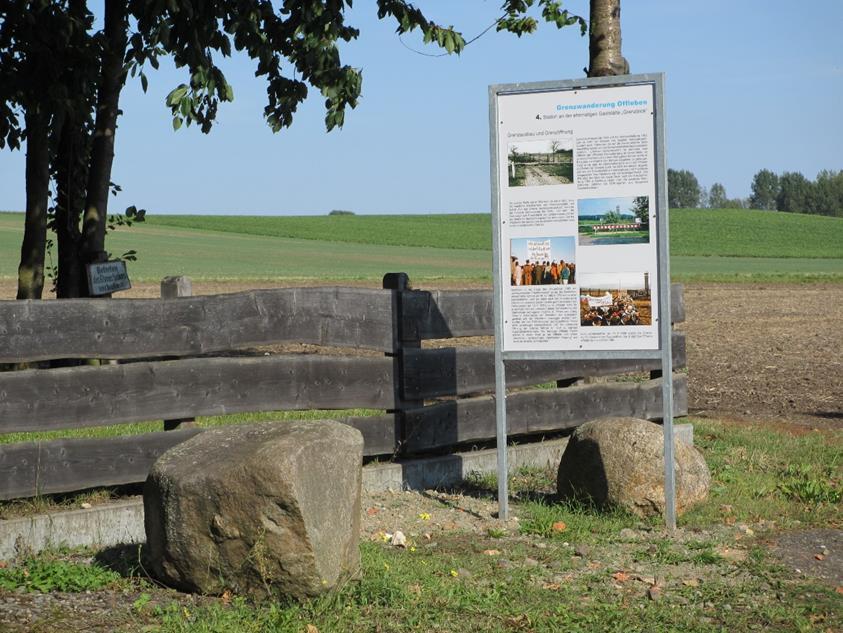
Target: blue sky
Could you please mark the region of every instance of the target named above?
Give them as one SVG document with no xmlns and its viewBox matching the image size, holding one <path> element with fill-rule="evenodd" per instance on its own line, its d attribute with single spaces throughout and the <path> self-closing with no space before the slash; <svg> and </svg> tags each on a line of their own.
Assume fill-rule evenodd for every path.
<svg viewBox="0 0 843 633">
<path fill-rule="evenodd" d="M 611 210 L 615 210 L 619 206 L 621 215 L 634 215 L 634 211 L 630 210 L 635 197 L 629 197 L 625 198 L 606 198 L 580 199 L 577 201 L 578 215 L 601 215 Z"/>
<path fill-rule="evenodd" d="M 538 236 L 537 237 L 521 238 L 512 239 L 510 243 L 510 249 L 511 255 L 517 258 L 522 265 L 529 259 L 535 260 L 535 258 L 531 258 L 528 251 L 528 241 L 550 241 L 551 260 L 557 262 L 561 260 L 569 263 L 574 261 L 575 255 L 575 241 L 573 237 L 566 236 L 564 237 Z"/>
<path fill-rule="evenodd" d="M 326 134 L 320 96 L 316 94 L 300 109 L 292 128 L 273 135 L 262 120 L 265 92 L 249 61 L 236 58 L 224 67 L 235 90 L 235 103 L 223 105 L 216 128 L 207 136 L 192 128 L 173 132 L 163 97 L 183 79 L 181 72 L 165 67 L 150 74 L 150 91 L 144 96 L 136 81 L 124 89 L 113 178 L 124 190 L 111 204 L 110 212 L 135 204 L 153 213 L 324 213 L 337 208 L 363 213 L 489 212 L 488 84 L 582 78 L 589 44 L 574 26 L 560 31 L 544 24 L 535 35 L 520 38 L 491 31 L 458 56 L 427 58 L 406 49 L 389 22 L 378 22 L 372 1 L 356 2 L 349 20 L 361 29 L 360 40 L 343 48 L 344 61 L 363 69 L 363 96 L 357 110 L 347 112 L 345 129 Z M 666 72 L 667 164 L 676 169 L 691 169 L 705 187 L 721 181 L 730 196 L 748 196 L 752 175 L 760 169 L 800 171 L 812 179 L 820 169 L 843 169 L 843 116 L 843 47 L 839 35 L 843 9 L 841 0 L 815 0 L 804 5 L 774 0 L 709 1 L 624 0 L 622 7 L 623 51 L 635 73 Z M 484 30 L 499 14 L 498 0 L 417 0 L 432 17 L 471 36 Z M 24 208 L 24 154 L 0 150 L 0 210 Z M 564 4 L 573 12 L 587 15 L 588 1 L 578 0 Z M 404 36 L 407 45 L 421 49 L 418 36 Z"/>
</svg>

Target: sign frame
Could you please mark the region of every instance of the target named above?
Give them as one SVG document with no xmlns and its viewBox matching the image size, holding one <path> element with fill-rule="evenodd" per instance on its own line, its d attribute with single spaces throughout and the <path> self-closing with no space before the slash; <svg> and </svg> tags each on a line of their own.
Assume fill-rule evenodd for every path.
<svg viewBox="0 0 843 633">
<path fill-rule="evenodd" d="M 657 359 L 661 360 L 663 409 L 665 514 L 666 525 L 671 532 L 676 528 L 671 327 L 671 312 L 667 189 L 665 140 L 664 73 L 642 74 L 539 82 L 489 85 L 489 96 L 491 205 L 493 232 L 493 295 L 495 335 L 496 421 L 499 519 L 509 519 L 508 484 L 505 364 L 507 360 L 597 360 L 620 359 Z M 557 350 L 503 351 L 504 317 L 502 267 L 501 192 L 499 154 L 500 130 L 498 100 L 500 96 L 521 95 L 643 85 L 653 86 L 653 132 L 652 136 L 655 194 L 658 307 L 658 349 L 590 350 Z"/>
</svg>

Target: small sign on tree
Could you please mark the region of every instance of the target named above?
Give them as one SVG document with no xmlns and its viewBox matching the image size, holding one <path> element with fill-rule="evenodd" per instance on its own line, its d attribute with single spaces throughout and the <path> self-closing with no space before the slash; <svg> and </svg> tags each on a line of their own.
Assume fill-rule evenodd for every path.
<svg viewBox="0 0 843 633">
<path fill-rule="evenodd" d="M 101 296 L 124 290 L 131 289 L 131 284 L 128 275 L 126 265 L 124 261 L 117 260 L 94 263 L 86 265 L 89 291 L 90 296 Z"/>
</svg>

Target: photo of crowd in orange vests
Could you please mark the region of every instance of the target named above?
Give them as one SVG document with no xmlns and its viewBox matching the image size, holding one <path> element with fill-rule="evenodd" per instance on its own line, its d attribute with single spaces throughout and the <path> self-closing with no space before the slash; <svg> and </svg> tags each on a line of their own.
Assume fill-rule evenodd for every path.
<svg viewBox="0 0 843 633">
<path fill-rule="evenodd" d="M 575 244 L 575 237 L 539 237 L 511 239 L 511 270 L 510 281 L 512 286 L 567 285 L 576 284 Z"/>
</svg>

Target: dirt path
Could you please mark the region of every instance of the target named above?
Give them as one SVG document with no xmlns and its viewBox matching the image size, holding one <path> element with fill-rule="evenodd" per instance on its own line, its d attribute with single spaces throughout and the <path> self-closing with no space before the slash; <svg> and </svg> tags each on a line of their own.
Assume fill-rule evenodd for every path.
<svg viewBox="0 0 843 633">
<path fill-rule="evenodd" d="M 549 175 L 539 167 L 527 165 L 529 166 L 525 166 L 525 186 L 531 186 L 552 185 L 561 184 L 560 179 L 553 176 Z"/>
</svg>

